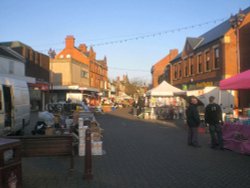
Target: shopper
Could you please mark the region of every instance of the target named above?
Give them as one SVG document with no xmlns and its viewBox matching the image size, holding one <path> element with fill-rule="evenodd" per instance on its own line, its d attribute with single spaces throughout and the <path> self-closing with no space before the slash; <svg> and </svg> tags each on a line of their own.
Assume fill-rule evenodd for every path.
<svg viewBox="0 0 250 188">
<path fill-rule="evenodd" d="M 215 98 L 216 97 L 210 96 L 209 99 L 210 104 L 207 105 L 205 109 L 205 123 L 208 124 L 209 128 L 210 135 L 211 139 L 211 148 L 216 148 L 217 144 L 220 149 L 223 149 L 223 142 L 221 126 L 222 122 L 222 111 L 220 106 L 214 102 Z"/>
<path fill-rule="evenodd" d="M 198 142 L 198 128 L 200 124 L 200 120 L 199 113 L 197 108 L 198 100 L 193 96 L 190 97 L 189 105 L 186 111 L 187 122 L 188 128 L 188 145 L 196 147 L 201 147 Z"/>
</svg>

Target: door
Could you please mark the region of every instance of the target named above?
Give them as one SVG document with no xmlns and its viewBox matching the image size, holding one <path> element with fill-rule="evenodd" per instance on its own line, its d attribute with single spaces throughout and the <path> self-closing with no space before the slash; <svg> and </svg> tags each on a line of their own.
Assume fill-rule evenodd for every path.
<svg viewBox="0 0 250 188">
<path fill-rule="evenodd" d="M 12 123 L 12 113 L 13 115 L 12 109 L 13 111 L 12 106 L 12 102 L 11 91 L 11 87 L 6 85 L 3 85 L 2 89 L 3 93 L 4 103 L 4 112 L 5 116 L 4 123 L 4 127 L 11 127 Z"/>
</svg>

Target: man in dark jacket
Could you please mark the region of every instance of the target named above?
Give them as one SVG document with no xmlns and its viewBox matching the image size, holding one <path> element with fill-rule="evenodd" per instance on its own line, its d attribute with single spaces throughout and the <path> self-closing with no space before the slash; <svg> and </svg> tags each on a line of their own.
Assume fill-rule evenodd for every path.
<svg viewBox="0 0 250 188">
<path fill-rule="evenodd" d="M 200 120 L 199 113 L 197 108 L 198 100 L 193 96 L 191 97 L 190 98 L 190 103 L 186 111 L 187 122 L 188 128 L 188 145 L 196 147 L 200 147 L 199 143 L 198 142 L 198 128 L 200 124 Z"/>
<path fill-rule="evenodd" d="M 218 143 L 220 149 L 223 149 L 223 142 L 221 126 L 222 122 L 222 111 L 220 106 L 214 102 L 215 97 L 211 96 L 210 95 L 209 100 L 210 104 L 208 105 L 207 106 L 205 110 L 205 123 L 209 125 L 209 130 L 211 138 L 211 148 L 215 148 Z M 216 141 L 216 137 L 217 135 L 217 139 Z"/>
</svg>

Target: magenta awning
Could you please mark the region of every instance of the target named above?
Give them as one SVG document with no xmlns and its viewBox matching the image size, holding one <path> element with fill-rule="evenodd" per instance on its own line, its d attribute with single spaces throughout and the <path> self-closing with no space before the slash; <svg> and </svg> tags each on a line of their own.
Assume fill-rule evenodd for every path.
<svg viewBox="0 0 250 188">
<path fill-rule="evenodd" d="M 220 81 L 220 89 L 223 90 L 235 90 L 246 89 L 250 89 L 250 70 L 247 70 L 232 77 L 227 79 Z"/>
</svg>

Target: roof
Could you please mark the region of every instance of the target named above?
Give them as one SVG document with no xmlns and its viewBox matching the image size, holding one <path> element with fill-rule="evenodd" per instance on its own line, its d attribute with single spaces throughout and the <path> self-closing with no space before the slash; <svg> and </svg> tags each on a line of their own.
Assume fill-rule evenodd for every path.
<svg viewBox="0 0 250 188">
<path fill-rule="evenodd" d="M 31 48 L 31 47 L 19 41 L 10 41 L 6 42 L 1 42 L 0 45 L 2 46 L 6 46 L 12 48 L 20 47 L 25 46 L 23 47 Z"/>
<path fill-rule="evenodd" d="M 215 40 L 224 36 L 227 31 L 231 28 L 230 19 L 230 18 L 228 19 L 212 29 L 200 36 L 202 38 L 204 38 L 204 41 L 198 46 L 200 47 L 205 45 Z M 250 7 L 247 8 L 242 11 L 243 14 L 247 14 L 250 13 Z"/>
<path fill-rule="evenodd" d="M 25 61 L 23 57 L 19 54 L 10 48 L 5 46 L 0 46 L 0 56 L 2 56 L 16 60 L 23 62 Z"/>
<path fill-rule="evenodd" d="M 189 44 L 193 50 L 195 49 L 203 42 L 204 38 L 198 37 L 200 38 L 194 38 L 188 37 L 186 40 Z"/>
<path fill-rule="evenodd" d="M 193 47 L 196 47 L 192 49 L 197 49 L 210 43 L 224 36 L 228 31 L 231 27 L 230 20 L 230 18 L 228 19 L 210 30 L 198 37 L 197 38 L 193 37 L 187 37 L 186 41 Z M 178 61 L 182 54 L 182 52 L 180 52 L 176 58 L 171 61 L 171 64 L 177 61 Z M 243 14 L 247 14 L 250 13 L 250 6 L 242 11 Z M 202 42 L 201 40 L 202 38 Z"/>
<path fill-rule="evenodd" d="M 146 92 L 147 95 L 150 96 L 174 96 L 176 94 L 182 94 L 186 93 L 186 92 L 178 88 L 171 85 L 165 81 L 164 81 L 160 83 L 161 84 L 152 89 Z"/>
</svg>

